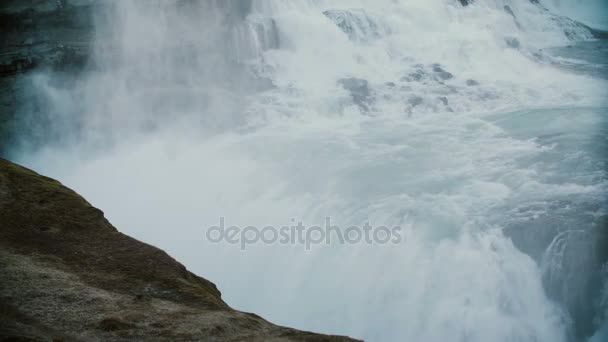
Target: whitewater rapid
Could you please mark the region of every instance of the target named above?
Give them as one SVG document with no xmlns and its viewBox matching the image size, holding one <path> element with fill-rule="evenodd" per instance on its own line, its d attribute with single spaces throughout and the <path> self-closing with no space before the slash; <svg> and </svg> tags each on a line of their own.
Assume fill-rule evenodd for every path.
<svg viewBox="0 0 608 342">
<path fill-rule="evenodd" d="M 121 231 L 162 248 L 196 272 L 218 284 L 227 303 L 240 310 L 253 311 L 279 324 L 376 341 L 564 341 L 585 340 L 605 323 L 608 290 L 598 290 L 597 305 L 583 334 L 568 301 L 553 293 L 547 277 L 561 274 L 546 267 L 570 265 L 546 263 L 554 254 L 542 255 L 552 240 L 532 246 L 526 253 L 512 243 L 519 229 L 560 225 L 543 219 L 561 213 L 581 230 L 605 222 L 607 185 L 604 158 L 593 146 L 604 146 L 608 100 L 607 79 L 556 67 L 566 60 L 549 52 L 548 48 L 594 39 L 588 28 L 525 0 L 478 0 L 466 7 L 450 0 L 380 1 L 117 1 L 98 19 L 92 69 L 71 87 L 58 86 L 48 73 L 32 77 L 32 91 L 48 101 L 50 119 L 57 119 L 61 140 L 17 154 L 18 160 L 65 183 L 92 201 Z M 371 224 L 403 227 L 405 239 L 398 245 L 318 245 L 307 251 L 301 246 L 255 244 L 243 251 L 234 245 L 210 243 L 204 233 L 222 217 L 237 226 L 280 226 L 299 219 L 307 224 L 321 224 L 327 216 L 340 226 Z M 588 301 L 587 285 L 563 281 Z"/>
</svg>

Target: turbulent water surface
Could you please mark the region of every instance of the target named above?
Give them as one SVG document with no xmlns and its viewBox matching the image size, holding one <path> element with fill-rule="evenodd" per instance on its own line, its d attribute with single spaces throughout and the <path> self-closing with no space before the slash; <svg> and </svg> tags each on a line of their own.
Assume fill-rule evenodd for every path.
<svg viewBox="0 0 608 342">
<path fill-rule="evenodd" d="M 379 341 L 603 341 L 608 335 L 608 288 L 606 228 L 608 203 L 607 157 L 608 141 L 607 42 L 598 40 L 587 26 L 557 15 L 529 0 L 477 0 L 465 7 L 453 0 L 365 1 L 157 1 L 110 1 L 107 10 L 97 16 L 94 54 L 88 71 L 74 83 L 57 82 L 56 75 L 40 73 L 31 78 L 31 91 L 47 102 L 51 127 L 40 127 L 58 139 L 46 140 L 41 148 L 15 150 L 16 159 L 59 179 L 92 200 L 122 231 L 165 249 L 196 272 L 217 283 L 227 302 L 241 310 L 254 311 L 279 324 Z M 218 224 L 220 215 L 236 226 L 290 225 L 293 219 L 309 224 L 322 224 L 327 216 L 342 227 L 364 224 L 402 226 L 405 239 L 398 245 L 320 245 L 311 247 L 255 244 L 242 251 L 239 246 L 206 242 L 205 228 Z"/>
</svg>

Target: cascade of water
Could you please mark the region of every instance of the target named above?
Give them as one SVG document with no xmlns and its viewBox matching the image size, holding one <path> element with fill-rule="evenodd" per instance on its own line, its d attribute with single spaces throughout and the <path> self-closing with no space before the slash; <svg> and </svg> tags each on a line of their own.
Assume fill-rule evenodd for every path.
<svg viewBox="0 0 608 342">
<path fill-rule="evenodd" d="M 551 171 L 541 167 L 553 148 L 534 136 L 515 137 L 525 126 L 544 127 L 534 117 L 512 113 L 506 118 L 520 118 L 511 129 L 499 113 L 544 107 L 606 105 L 605 81 L 556 69 L 556 59 L 541 49 L 594 38 L 587 27 L 550 13 L 528 0 L 478 0 L 465 7 L 452 0 L 298 1 L 185 1 L 111 1 L 109 14 L 98 17 L 94 57 L 90 69 L 72 88 L 52 83 L 52 75 L 41 74 L 33 79 L 34 90 L 48 101 L 50 117 L 68 123 L 57 128 L 75 148 L 51 145 L 22 159 L 71 185 L 104 209 L 115 224 L 135 236 L 166 248 L 191 268 L 218 283 L 228 302 L 242 309 L 258 312 L 281 324 L 375 340 L 466 341 L 566 341 L 574 335 L 567 309 L 547 297 L 563 290 L 559 266 L 578 267 L 557 258 L 585 248 L 586 239 L 566 240 L 576 232 L 556 236 L 539 265 L 513 245 L 502 229 L 511 224 L 511 209 L 530 213 L 533 208 L 553 213 L 540 204 L 585 195 L 596 207 L 604 203 L 607 186 L 603 169 L 591 181 L 567 178 L 553 183 Z M 405 239 L 400 245 L 315 246 L 309 251 L 297 245 L 250 246 L 244 254 L 238 247 L 204 241 L 204 228 L 217 224 L 220 215 L 239 227 L 291 224 L 291 218 L 320 225 L 328 215 L 341 228 L 366 223 L 403 227 Z M 594 130 L 606 123 L 589 113 L 592 123 L 580 122 L 575 126 Z M 594 209 L 599 221 L 607 213 Z M 119 186 L 121 196 L 110 190 Z"/>
</svg>

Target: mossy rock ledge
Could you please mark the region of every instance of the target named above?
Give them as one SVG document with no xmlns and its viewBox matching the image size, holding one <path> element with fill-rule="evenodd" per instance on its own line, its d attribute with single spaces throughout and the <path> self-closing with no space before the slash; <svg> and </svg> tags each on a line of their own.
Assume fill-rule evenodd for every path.
<svg viewBox="0 0 608 342">
<path fill-rule="evenodd" d="M 213 283 L 190 272 L 181 264 L 159 249 L 122 234 L 105 219 L 102 211 L 93 207 L 83 198 L 57 181 L 43 176 L 4 159 L 0 159 L 0 341 L 292 341 L 355 341 L 347 337 L 324 335 L 277 326 L 254 314 L 235 311 L 222 300 L 220 292 Z"/>
</svg>

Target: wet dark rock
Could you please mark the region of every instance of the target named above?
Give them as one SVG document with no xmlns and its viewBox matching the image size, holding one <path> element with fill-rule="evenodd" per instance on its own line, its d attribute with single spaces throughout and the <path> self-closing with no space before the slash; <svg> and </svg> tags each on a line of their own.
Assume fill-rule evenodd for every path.
<svg viewBox="0 0 608 342">
<path fill-rule="evenodd" d="M 448 106 L 449 102 L 447 97 L 443 96 L 439 97 L 438 99 L 444 106 Z"/>
<path fill-rule="evenodd" d="M 0 61 L 0 77 L 5 76 L 9 76 L 29 70 L 35 68 L 38 62 L 33 58 L 29 56 L 25 56 L 21 57 L 16 55 L 14 58 L 8 58 L 4 60 Z"/>
<path fill-rule="evenodd" d="M 226 304 L 215 284 L 194 274 L 162 250 L 136 240 L 121 233 L 109 223 L 100 210 L 94 208 L 83 198 L 56 181 L 0 158 L 0 280 L 0 341 L 19 340 L 46 341 L 228 341 L 353 341 L 345 337 L 316 334 L 275 325 L 254 314 L 236 311 Z"/>
<path fill-rule="evenodd" d="M 349 91 L 353 102 L 363 110 L 368 111 L 370 106 L 373 102 L 373 97 L 370 90 L 369 85 L 367 80 L 358 78 L 351 77 L 349 78 L 342 79 L 337 82 L 344 88 Z"/>
<path fill-rule="evenodd" d="M 505 38 L 505 41 L 508 46 L 515 49 L 519 49 L 520 47 L 520 43 L 518 39 L 513 37 L 507 37 L 509 38 Z"/>
<path fill-rule="evenodd" d="M 408 99 L 408 103 L 413 107 L 415 107 L 423 103 L 424 101 L 422 97 L 418 96 L 412 96 Z"/>
<path fill-rule="evenodd" d="M 441 83 L 444 81 L 454 78 L 453 74 L 447 71 L 439 64 L 433 64 L 425 66 L 420 64 L 416 64 L 418 65 L 414 65 L 415 70 L 403 76 L 400 80 L 404 82 L 419 82 L 424 80 L 428 80 L 435 81 Z"/>
<path fill-rule="evenodd" d="M 446 71 L 438 64 L 433 64 L 432 67 L 433 72 L 434 72 L 436 77 L 441 80 L 446 80 L 450 79 L 454 77 L 451 73 Z"/>
<path fill-rule="evenodd" d="M 423 79 L 425 75 L 425 72 L 421 69 L 419 69 L 401 78 L 401 81 L 405 81 L 410 82 L 415 81 L 419 81 Z"/>
</svg>

